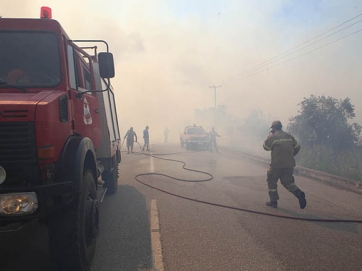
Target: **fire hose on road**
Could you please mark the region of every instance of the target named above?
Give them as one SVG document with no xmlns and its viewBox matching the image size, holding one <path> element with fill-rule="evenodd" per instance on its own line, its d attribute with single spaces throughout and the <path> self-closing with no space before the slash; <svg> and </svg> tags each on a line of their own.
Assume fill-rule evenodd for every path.
<svg viewBox="0 0 362 271">
<path fill-rule="evenodd" d="M 135 177 L 136 181 L 148 187 L 169 195 L 199 203 L 205 204 L 222 208 L 230 209 L 245 212 L 261 215 L 279 218 L 304 221 L 315 222 L 343 223 L 362 223 L 362 220 L 336 219 L 329 219 L 309 218 L 305 218 L 292 216 L 288 216 L 269 213 L 258 211 L 237 207 L 225 205 L 196 199 L 174 193 L 151 185 L 144 181 L 140 180 L 140 177 L 145 176 L 163 176 L 177 181 L 188 182 L 205 182 L 213 180 L 213 175 L 207 172 L 202 171 L 188 168 L 186 167 L 186 163 L 180 160 L 163 158 L 158 156 L 163 155 L 168 155 L 185 153 L 186 152 L 181 152 L 161 154 L 150 154 L 141 152 L 141 154 L 153 157 L 154 158 L 162 160 L 175 162 L 183 164 L 183 169 L 189 171 L 200 173 L 208 176 L 208 178 L 197 180 L 192 180 L 176 178 L 172 176 L 166 174 L 153 172 L 137 174 Z"/>
</svg>

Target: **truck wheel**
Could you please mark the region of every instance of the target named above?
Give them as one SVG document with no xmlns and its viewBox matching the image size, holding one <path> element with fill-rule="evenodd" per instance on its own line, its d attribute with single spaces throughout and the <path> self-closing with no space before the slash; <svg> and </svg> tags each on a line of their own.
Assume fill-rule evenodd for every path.
<svg viewBox="0 0 362 271">
<path fill-rule="evenodd" d="M 106 170 L 104 171 L 102 175 L 102 177 L 104 181 L 105 182 L 104 187 L 107 188 L 107 193 L 110 194 L 115 194 L 118 188 L 118 176 L 119 178 L 118 163 L 117 166 L 112 170 L 114 171 Z"/>
<path fill-rule="evenodd" d="M 184 147 L 184 142 L 181 138 L 180 140 L 180 143 L 181 147 Z"/>
<path fill-rule="evenodd" d="M 186 150 L 190 150 L 190 144 L 188 143 L 186 143 Z"/>
<path fill-rule="evenodd" d="M 50 252 L 53 268 L 55 271 L 89 271 L 94 256 L 96 244 L 96 239 L 99 229 L 99 216 L 98 203 L 96 199 L 96 193 L 95 180 L 91 170 L 85 169 L 83 176 L 82 191 L 74 196 L 73 202 L 69 208 L 53 215 L 49 219 L 49 240 Z"/>
</svg>

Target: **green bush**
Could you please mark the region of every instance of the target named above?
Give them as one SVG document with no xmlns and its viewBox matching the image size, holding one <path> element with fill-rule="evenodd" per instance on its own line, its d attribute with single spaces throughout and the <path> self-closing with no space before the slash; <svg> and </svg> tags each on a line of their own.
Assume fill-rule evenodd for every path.
<svg viewBox="0 0 362 271">
<path fill-rule="evenodd" d="M 360 162 L 362 159 L 362 148 L 354 149 L 349 151 L 341 152 L 337 152 L 320 145 L 312 147 L 303 147 L 299 153 L 296 157 L 297 165 L 339 176 L 355 180 L 362 181 L 362 166 Z"/>
</svg>

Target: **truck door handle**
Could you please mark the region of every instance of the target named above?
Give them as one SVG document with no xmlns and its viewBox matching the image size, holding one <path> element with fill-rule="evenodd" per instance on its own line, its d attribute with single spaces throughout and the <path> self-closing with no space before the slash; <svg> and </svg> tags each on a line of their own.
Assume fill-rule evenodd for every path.
<svg viewBox="0 0 362 271">
<path fill-rule="evenodd" d="M 97 115 L 98 114 L 100 113 L 99 109 L 95 109 L 94 111 Z"/>
</svg>

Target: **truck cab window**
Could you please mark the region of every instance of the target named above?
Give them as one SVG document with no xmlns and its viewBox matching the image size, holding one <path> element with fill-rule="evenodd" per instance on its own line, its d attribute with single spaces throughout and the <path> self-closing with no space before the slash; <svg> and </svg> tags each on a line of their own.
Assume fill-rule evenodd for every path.
<svg viewBox="0 0 362 271">
<path fill-rule="evenodd" d="M 91 79 L 90 71 L 87 68 L 83 67 L 83 72 L 84 88 L 87 90 L 92 90 Z"/>
<path fill-rule="evenodd" d="M 16 31 L 0 31 L 0 57 L 1 61 L 0 70 L 0 78 L 7 83 L 14 85 L 28 87 L 48 87 L 60 85 L 61 80 L 61 71 L 59 46 L 58 39 L 55 33 L 49 32 L 26 31 L 22 32 Z"/>
<path fill-rule="evenodd" d="M 91 73 L 90 66 L 90 59 L 85 55 L 80 52 L 70 45 L 68 45 L 68 54 L 69 72 L 71 75 L 70 80 L 70 84 L 72 88 L 81 91 L 89 91 L 93 90 L 93 86 Z"/>
<path fill-rule="evenodd" d="M 68 63 L 69 79 L 69 83 L 71 88 L 73 89 L 77 89 L 76 76 L 76 70 L 75 66 L 74 57 L 73 47 L 69 45 L 68 45 L 67 49 L 68 51 L 68 55 L 67 53 L 68 59 Z"/>
</svg>

